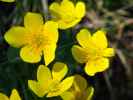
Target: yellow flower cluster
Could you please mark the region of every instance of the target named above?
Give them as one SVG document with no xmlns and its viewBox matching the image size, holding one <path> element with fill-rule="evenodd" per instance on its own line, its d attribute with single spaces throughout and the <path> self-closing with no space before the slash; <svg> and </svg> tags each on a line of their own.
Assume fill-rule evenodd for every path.
<svg viewBox="0 0 133 100">
<path fill-rule="evenodd" d="M 79 75 L 75 75 L 66 77 L 68 70 L 68 68 L 66 64 L 60 62 L 56 62 L 53 66 L 52 71 L 48 68 L 48 66 L 55 58 L 55 52 L 58 45 L 57 46 L 58 39 L 59 34 L 58 29 L 67 29 L 72 27 L 79 23 L 81 20 L 85 15 L 85 5 L 84 3 L 80 1 L 75 4 L 72 1 L 68 0 L 64 0 L 60 3 L 55 2 L 50 5 L 49 9 L 51 13 L 52 17 L 52 19 L 44 23 L 43 18 L 41 14 L 30 12 L 26 13 L 24 17 L 24 26 L 14 26 L 12 27 L 6 32 L 4 37 L 7 42 L 12 46 L 17 48 L 21 48 L 20 51 L 20 56 L 23 61 L 30 63 L 37 63 L 42 60 L 42 56 L 43 56 L 45 64 L 44 65 L 40 65 L 37 70 L 37 80 L 28 80 L 28 85 L 31 90 L 39 97 L 43 97 L 44 96 L 49 97 L 60 96 L 64 100 L 91 100 L 92 97 L 94 92 L 94 88 L 92 86 L 88 86 L 87 82 L 83 77 Z M 110 57 L 114 56 L 114 49 L 112 48 L 108 48 L 108 42 L 106 37 L 106 33 L 102 30 L 99 30 L 95 33 L 91 35 L 91 33 L 86 29 L 81 29 L 79 33 L 78 32 L 76 38 L 79 44 L 80 45 L 74 45 L 72 48 L 72 54 L 74 58 L 77 62 L 85 64 L 85 71 L 89 76 L 93 76 L 98 72 L 102 72 L 106 70 L 109 66 L 109 61 L 108 57 Z M 22 100 L 21 99 L 17 91 L 18 90 L 13 89 L 11 94 L 10 99 L 5 95 L 1 93 L 0 94 L 0 100 L 18 100 Z M 5 1 L 10 1 L 8 0 L 2 0 Z M 9 0 L 12 1 L 14 0 Z"/>
</svg>

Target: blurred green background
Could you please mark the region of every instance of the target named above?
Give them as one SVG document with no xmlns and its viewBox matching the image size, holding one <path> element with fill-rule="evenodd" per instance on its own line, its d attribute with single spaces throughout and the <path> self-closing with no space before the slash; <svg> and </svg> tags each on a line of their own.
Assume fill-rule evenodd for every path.
<svg viewBox="0 0 133 100">
<path fill-rule="evenodd" d="M 69 74 L 67 75 L 72 75 L 78 73 L 85 77 L 90 85 L 94 85 L 95 91 L 93 98 L 95 100 L 133 100 L 133 0 L 71 0 L 74 2 L 81 1 L 85 2 L 87 11 L 85 16 L 79 24 L 72 28 L 64 31 L 59 30 L 60 34 L 59 42 L 58 43 L 58 47 L 56 51 L 56 58 L 53 63 L 56 61 L 61 61 L 65 63 L 69 66 Z M 19 49 L 13 48 L 8 45 L 3 38 L 4 34 L 11 26 L 16 25 L 23 25 L 23 18 L 26 12 L 30 11 L 35 12 L 41 13 L 45 19 L 47 16 L 49 19 L 49 14 L 46 7 L 55 1 L 59 2 L 62 0 L 48 0 L 44 5 L 43 0 L 17 0 L 13 3 L 0 2 L 0 92 L 10 95 L 12 88 L 17 88 L 23 100 L 60 100 L 60 97 L 52 98 L 39 98 L 28 88 L 27 84 L 27 80 L 32 79 L 36 79 L 36 71 L 39 64 L 31 64 L 23 62 L 19 57 Z M 96 74 L 94 77 L 90 77 L 85 74 L 83 70 L 79 65 L 73 58 L 70 51 L 72 46 L 75 42 L 75 35 L 80 29 L 85 27 L 94 32 L 99 29 L 105 29 L 107 32 L 107 36 L 110 42 L 110 46 L 116 49 L 116 53 L 115 57 L 111 59 L 110 68 L 105 72 Z"/>
</svg>

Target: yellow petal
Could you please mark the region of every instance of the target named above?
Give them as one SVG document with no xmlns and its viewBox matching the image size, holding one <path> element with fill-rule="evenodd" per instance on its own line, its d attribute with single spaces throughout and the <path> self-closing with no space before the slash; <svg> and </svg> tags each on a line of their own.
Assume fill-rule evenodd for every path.
<svg viewBox="0 0 133 100">
<path fill-rule="evenodd" d="M 41 14 L 29 12 L 25 15 L 24 20 L 24 25 L 26 28 L 27 29 L 31 31 L 32 32 L 36 32 L 42 27 L 43 23 L 43 16 L 42 18 Z"/>
<path fill-rule="evenodd" d="M 51 41 L 55 43 L 58 41 L 58 24 L 56 22 L 52 21 L 47 21 L 44 26 L 44 32 L 49 43 L 50 42 L 51 44 Z"/>
<path fill-rule="evenodd" d="M 83 92 L 87 87 L 87 82 L 84 77 L 83 77 L 80 75 L 75 75 L 74 81 L 74 85 L 77 92 L 78 91 Z"/>
<path fill-rule="evenodd" d="M 0 1 L 7 2 L 15 2 L 15 0 L 0 0 Z"/>
<path fill-rule="evenodd" d="M 27 32 L 25 28 L 23 27 L 15 26 L 17 27 L 13 27 L 11 28 L 6 32 L 4 37 L 7 42 L 12 46 L 17 47 L 24 46 L 22 45 L 26 44 L 26 39 L 27 41 L 26 36 Z"/>
<path fill-rule="evenodd" d="M 24 46 L 22 49 L 21 47 L 20 56 L 22 59 L 23 60 L 26 62 L 32 63 L 36 63 L 40 61 L 41 59 L 41 51 L 37 50 L 38 49 L 31 46 L 27 45 L 28 46 Z"/>
<path fill-rule="evenodd" d="M 58 12 L 60 10 L 60 6 L 59 3 L 54 2 L 54 3 L 51 4 L 49 8 L 51 11 Z"/>
<path fill-rule="evenodd" d="M 91 36 L 90 32 L 86 29 L 81 29 L 79 33 L 78 33 L 76 37 L 78 41 L 79 44 L 83 47 L 88 48 L 88 47 L 90 44 L 90 40 Z"/>
<path fill-rule="evenodd" d="M 94 88 L 92 87 L 88 87 L 87 91 L 86 92 L 87 96 L 87 100 L 91 100 L 93 96 L 94 92 Z"/>
<path fill-rule="evenodd" d="M 45 63 L 46 66 L 53 61 L 55 57 L 56 45 L 53 44 L 53 45 L 46 46 L 43 50 Z"/>
<path fill-rule="evenodd" d="M 45 84 L 43 85 L 38 82 L 32 80 L 28 80 L 28 87 L 39 97 L 43 97 L 47 92 L 48 87 L 43 86 L 46 84 L 47 86 L 47 83 L 43 83 Z M 45 77 L 45 76 L 44 75 L 44 77 Z"/>
<path fill-rule="evenodd" d="M 57 87 L 57 90 L 56 87 L 54 90 L 56 90 L 56 91 L 52 91 L 48 93 L 47 97 L 52 97 L 61 95 L 62 93 L 66 91 L 72 86 L 74 78 L 73 76 L 69 77 L 68 77 L 65 79 L 60 83 L 59 84 Z"/>
<path fill-rule="evenodd" d="M 52 80 L 51 72 L 50 72 L 49 68 L 43 65 L 40 65 L 37 71 L 37 79 L 40 83 L 45 84 L 45 83 L 49 84 L 47 82 L 51 80 Z"/>
<path fill-rule="evenodd" d="M 88 54 L 87 54 L 86 50 L 77 45 L 74 45 L 72 48 L 72 54 L 75 60 L 79 62 L 80 63 L 84 63 L 88 61 L 88 57 L 87 59 Z"/>
<path fill-rule="evenodd" d="M 69 20 L 69 18 L 67 18 L 68 21 L 63 20 L 59 20 L 58 22 L 60 30 L 61 29 L 67 29 L 76 25 L 81 19 L 77 19 Z"/>
<path fill-rule="evenodd" d="M 74 6 L 73 2 L 72 2 L 68 0 L 63 0 L 61 3 L 61 8 L 60 9 L 62 13 L 62 17 L 63 15 L 66 16 L 68 16 L 69 17 L 70 15 L 71 17 L 74 12 Z M 65 14 L 66 14 L 67 15 L 65 15 Z"/>
<path fill-rule="evenodd" d="M 103 50 L 103 52 L 102 52 L 104 57 L 111 57 L 115 55 L 115 52 L 113 48 L 105 48 L 107 49 Z"/>
<path fill-rule="evenodd" d="M 75 100 L 74 94 L 71 92 L 67 91 L 65 92 L 60 95 L 63 100 Z"/>
<path fill-rule="evenodd" d="M 52 72 L 53 80 L 58 81 L 60 81 L 64 78 L 68 71 L 67 65 L 63 63 L 59 62 L 56 62 L 53 67 L 52 70 Z"/>
<path fill-rule="evenodd" d="M 92 61 L 88 61 L 88 62 L 85 67 L 85 71 L 88 75 L 93 76 L 98 72 L 102 72 L 106 70 L 109 66 L 109 60 L 106 58 L 99 58 L 99 59 Z"/>
<path fill-rule="evenodd" d="M 94 42 L 95 47 L 102 49 L 103 49 L 107 48 L 108 44 L 107 42 L 108 42 L 106 37 L 106 33 L 104 31 L 101 30 L 97 31 L 97 32 L 93 34 L 92 38 L 93 44 Z"/>
<path fill-rule="evenodd" d="M 0 93 L 0 100 L 9 100 L 7 96 L 2 93 Z"/>
<path fill-rule="evenodd" d="M 76 10 L 75 11 L 76 15 L 75 16 L 79 18 L 82 18 L 85 14 L 85 4 L 82 2 L 78 2 L 76 5 Z"/>
<path fill-rule="evenodd" d="M 20 98 L 18 91 L 15 89 L 13 89 L 11 95 L 10 96 L 10 100 L 21 100 L 21 96 Z"/>
<path fill-rule="evenodd" d="M 55 20 L 60 18 L 61 17 L 59 11 L 60 11 L 60 7 L 59 3 L 58 3 L 55 2 L 51 4 L 49 8 L 52 15 L 52 18 L 55 19 Z"/>
</svg>

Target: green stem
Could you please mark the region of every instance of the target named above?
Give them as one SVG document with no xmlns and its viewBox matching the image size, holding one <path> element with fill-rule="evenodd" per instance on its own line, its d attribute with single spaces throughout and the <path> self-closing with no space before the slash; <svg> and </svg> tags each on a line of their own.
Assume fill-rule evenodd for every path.
<svg viewBox="0 0 133 100">
<path fill-rule="evenodd" d="M 46 0 L 41 0 L 43 8 L 43 12 L 45 16 L 45 20 L 48 20 L 48 1 Z"/>
</svg>

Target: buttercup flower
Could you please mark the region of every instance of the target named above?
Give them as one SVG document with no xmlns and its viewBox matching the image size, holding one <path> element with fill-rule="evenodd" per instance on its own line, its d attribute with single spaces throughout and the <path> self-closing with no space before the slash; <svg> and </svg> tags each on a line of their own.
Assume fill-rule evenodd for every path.
<svg viewBox="0 0 133 100">
<path fill-rule="evenodd" d="M 5 39 L 11 46 L 16 47 L 22 47 L 20 51 L 20 56 L 25 62 L 34 63 L 39 62 L 41 59 L 41 57 L 44 53 L 44 57 L 45 63 L 47 66 L 55 57 L 56 44 L 58 39 L 58 25 L 57 23 L 52 21 L 47 21 L 44 25 L 43 21 L 43 17 L 40 14 L 28 12 L 25 16 L 24 19 L 24 27 L 19 26 L 15 26 L 8 30 L 5 35 Z"/>
<path fill-rule="evenodd" d="M 0 94 L 0 100 L 21 100 L 21 99 L 16 89 L 13 89 L 11 94 L 9 99 L 5 94 L 1 93 Z"/>
<path fill-rule="evenodd" d="M 7 2 L 15 2 L 15 0 L 0 0 L 0 1 Z"/>
<path fill-rule="evenodd" d="M 74 77 L 72 76 L 68 77 L 63 80 L 64 76 L 67 74 L 68 70 L 67 66 L 63 63 L 62 63 L 59 62 L 55 63 L 52 69 L 52 72 L 48 69 L 49 68 L 43 65 L 40 65 L 37 72 L 37 81 L 31 80 L 28 81 L 28 85 L 29 87 L 37 96 L 42 97 L 45 95 L 48 97 L 58 96 L 70 88 L 72 85 Z"/>
<path fill-rule="evenodd" d="M 62 94 L 61 95 L 62 99 L 65 100 L 91 100 L 92 97 L 94 93 L 94 88 L 91 86 L 88 87 L 87 85 L 87 81 L 81 76 L 79 75 L 75 75 L 74 81 L 72 87 L 67 91 Z"/>
<path fill-rule="evenodd" d="M 50 5 L 50 9 L 49 7 L 51 14 L 52 12 L 52 17 L 54 21 L 58 22 L 60 30 L 61 29 L 66 29 L 72 27 L 78 23 L 82 19 L 85 14 L 85 5 L 84 3 L 80 1 L 79 3 L 78 1 L 76 5 L 74 5 L 71 1 L 67 0 L 63 0 L 60 4 L 55 2 Z"/>
<path fill-rule="evenodd" d="M 77 35 L 77 38 L 76 36 L 78 43 L 82 46 L 74 45 L 72 48 L 72 54 L 76 61 L 78 61 L 80 63 L 86 63 L 85 66 L 85 71 L 88 75 L 92 76 L 96 74 L 95 73 L 104 71 L 105 70 L 109 67 L 109 61 L 108 57 L 110 57 L 114 56 L 114 50 L 115 49 L 106 47 L 108 46 L 108 42 L 106 36 L 105 37 L 105 32 L 101 30 L 98 31 L 91 36 L 90 32 L 86 29 L 82 29 Z"/>
</svg>

